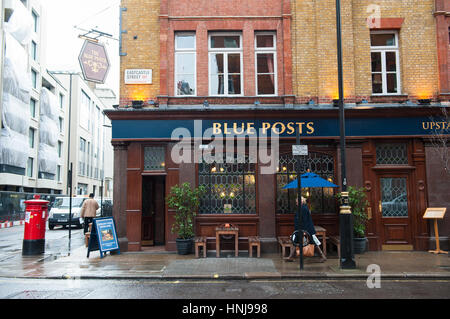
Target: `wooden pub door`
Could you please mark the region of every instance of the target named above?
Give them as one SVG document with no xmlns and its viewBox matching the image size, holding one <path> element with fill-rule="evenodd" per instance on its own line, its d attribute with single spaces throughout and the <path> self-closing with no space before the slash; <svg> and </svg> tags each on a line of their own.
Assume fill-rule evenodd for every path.
<svg viewBox="0 0 450 319">
<path fill-rule="evenodd" d="M 141 240 L 142 246 L 159 246 L 165 244 L 164 224 L 165 216 L 164 210 L 165 206 L 165 177 L 161 176 L 144 176 L 142 186 L 142 229 Z"/>
<path fill-rule="evenodd" d="M 411 218 L 414 214 L 411 196 L 410 174 L 388 174 L 377 174 L 378 188 L 377 200 L 378 208 L 378 217 L 381 224 L 381 236 L 382 250 L 413 250 L 412 239 L 412 231 Z"/>
</svg>

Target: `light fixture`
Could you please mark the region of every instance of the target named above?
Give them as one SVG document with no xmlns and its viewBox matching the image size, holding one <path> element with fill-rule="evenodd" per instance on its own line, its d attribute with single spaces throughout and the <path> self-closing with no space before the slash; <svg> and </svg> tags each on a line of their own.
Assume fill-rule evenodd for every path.
<svg viewBox="0 0 450 319">
<path fill-rule="evenodd" d="M 419 104 L 420 105 L 430 105 L 431 101 L 431 99 L 420 99 L 418 100 Z"/>
<path fill-rule="evenodd" d="M 138 108 L 142 108 L 142 107 L 144 103 L 142 100 L 133 100 L 132 103 L 132 107 L 138 109 Z"/>
<path fill-rule="evenodd" d="M 310 99 L 310 102 L 309 100 L 308 105 L 313 106 L 315 105 L 315 101 L 312 99 Z"/>
<path fill-rule="evenodd" d="M 339 107 L 339 99 L 333 99 L 333 107 Z"/>
<path fill-rule="evenodd" d="M 209 107 L 209 102 L 206 100 L 204 100 L 203 105 L 206 109 L 207 108 Z"/>
<path fill-rule="evenodd" d="M 259 100 L 255 100 L 254 105 L 256 106 L 260 105 L 260 101 Z"/>
</svg>

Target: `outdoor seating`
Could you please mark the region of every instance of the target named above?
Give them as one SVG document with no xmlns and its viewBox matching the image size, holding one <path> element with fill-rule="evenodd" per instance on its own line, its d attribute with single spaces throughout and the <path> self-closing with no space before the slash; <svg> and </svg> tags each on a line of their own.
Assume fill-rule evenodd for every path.
<svg viewBox="0 0 450 319">
<path fill-rule="evenodd" d="M 336 246 L 337 247 L 338 257 L 339 261 L 340 259 L 340 237 L 338 236 L 330 236 L 329 239 L 329 243 L 330 243 Z M 325 249 L 326 251 L 326 246 Z"/>
<path fill-rule="evenodd" d="M 199 251 L 201 247 L 203 250 L 203 257 L 206 258 L 207 249 L 206 247 L 207 241 L 207 237 L 203 236 L 199 237 L 195 237 L 194 244 L 195 242 L 195 254 L 196 258 L 199 258 Z"/>
<path fill-rule="evenodd" d="M 294 249 L 294 245 L 293 245 L 291 240 L 290 237 L 286 236 L 279 236 L 278 239 L 278 243 L 280 244 L 282 251 L 282 256 L 283 258 L 286 257 L 286 248 L 290 249 L 289 250 L 289 255 L 292 249 Z"/>
<path fill-rule="evenodd" d="M 253 247 L 256 247 L 257 251 L 257 256 L 259 259 L 260 255 L 260 241 L 259 236 L 249 236 L 248 240 L 249 244 L 249 257 L 253 257 Z"/>
<path fill-rule="evenodd" d="M 216 257 L 220 257 L 220 237 L 223 236 L 230 236 L 230 237 L 234 236 L 235 244 L 235 256 L 238 257 L 238 252 L 239 232 L 239 228 L 235 226 L 232 224 L 226 223 L 216 227 Z"/>
</svg>

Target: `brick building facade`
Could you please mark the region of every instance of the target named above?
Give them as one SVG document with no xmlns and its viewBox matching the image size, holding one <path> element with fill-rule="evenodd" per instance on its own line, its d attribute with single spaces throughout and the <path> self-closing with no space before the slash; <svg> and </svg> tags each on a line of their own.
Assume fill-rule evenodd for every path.
<svg viewBox="0 0 450 319">
<path fill-rule="evenodd" d="M 175 250 L 175 235 L 170 232 L 175 213 L 163 201 L 171 187 L 186 181 L 209 188 L 209 195 L 203 199 L 195 224 L 196 234 L 209 237 L 209 248 L 215 247 L 214 228 L 225 221 L 239 226 L 240 249 L 246 249 L 246 237 L 257 235 L 261 237 L 263 252 L 276 250 L 276 237 L 290 234 L 293 229 L 293 193 L 281 188 L 296 176 L 291 149 L 297 129 L 302 129 L 301 140 L 310 150 L 302 171 L 311 170 L 338 184 L 340 180 L 338 112 L 332 101 L 337 99 L 336 14 L 334 0 L 266 0 L 224 1 L 122 0 L 121 79 L 120 105 L 118 109 L 106 112 L 113 125 L 113 143 L 115 150 L 114 212 L 123 249 L 140 250 L 147 246 L 164 245 L 167 250 Z M 444 137 L 448 137 L 448 127 L 441 110 L 448 106 L 444 77 L 448 76 L 448 11 L 445 1 L 366 1 L 342 0 L 343 61 L 347 128 L 347 184 L 364 188 L 369 200 L 369 221 L 366 233 L 371 250 L 394 249 L 422 250 L 434 245 L 430 225 L 421 218 L 426 207 L 450 206 L 447 192 L 449 181 L 435 152 L 443 151 L 434 142 L 432 129 L 442 122 Z M 254 128 L 272 132 L 279 137 L 279 160 L 276 170 L 269 174 L 261 173 L 267 164 L 259 157 L 253 163 L 247 151 L 243 167 L 232 163 L 178 162 L 171 154 L 178 144 L 171 134 L 181 127 L 207 145 L 213 139 L 204 137 L 208 127 L 224 134 Z M 334 189 L 309 189 L 308 194 L 315 224 L 325 227 L 329 235 L 339 234 L 339 216 Z M 130 70 L 152 70 L 151 84 L 130 84 L 124 80 L 125 71 Z M 450 225 L 448 216 L 440 225 L 441 244 L 448 245 Z M 195 154 L 199 147 L 194 138 L 187 148 Z M 257 136 L 251 134 L 244 139 L 249 144 Z"/>
</svg>

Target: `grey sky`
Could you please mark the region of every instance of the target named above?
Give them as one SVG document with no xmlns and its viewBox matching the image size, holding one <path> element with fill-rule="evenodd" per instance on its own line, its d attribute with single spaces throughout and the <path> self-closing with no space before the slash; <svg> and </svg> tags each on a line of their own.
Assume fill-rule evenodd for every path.
<svg viewBox="0 0 450 319">
<path fill-rule="evenodd" d="M 57 70 L 80 71 L 78 60 L 79 54 L 84 41 L 77 37 L 84 32 L 73 27 L 87 30 L 94 29 L 107 33 L 112 34 L 116 40 L 119 36 L 119 10 L 120 0 L 41 0 L 47 15 L 47 27 L 48 31 L 47 40 L 47 49 L 43 52 L 46 56 L 47 66 L 48 70 Z M 118 97 L 119 91 L 119 78 L 120 62 L 118 48 L 119 42 L 112 39 L 102 38 L 102 42 L 106 45 L 111 66 L 105 85 L 113 89 Z"/>
</svg>

